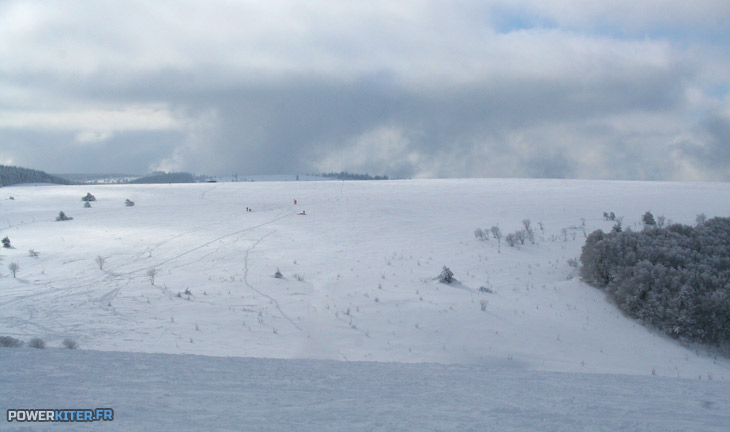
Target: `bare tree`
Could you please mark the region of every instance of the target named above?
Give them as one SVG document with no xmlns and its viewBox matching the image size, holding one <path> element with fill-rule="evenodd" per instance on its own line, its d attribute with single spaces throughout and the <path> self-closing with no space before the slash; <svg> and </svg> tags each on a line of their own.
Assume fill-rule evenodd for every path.
<svg viewBox="0 0 730 432">
<path fill-rule="evenodd" d="M 100 270 L 102 270 L 105 263 L 106 258 L 105 258 L 101 256 L 97 256 L 95 259 L 95 261 L 98 266 Z"/>
<path fill-rule="evenodd" d="M 147 271 L 147 275 L 149 278 L 152 285 L 154 285 L 155 281 L 155 277 L 157 274 L 157 269 L 153 268 L 151 268 Z"/>
</svg>

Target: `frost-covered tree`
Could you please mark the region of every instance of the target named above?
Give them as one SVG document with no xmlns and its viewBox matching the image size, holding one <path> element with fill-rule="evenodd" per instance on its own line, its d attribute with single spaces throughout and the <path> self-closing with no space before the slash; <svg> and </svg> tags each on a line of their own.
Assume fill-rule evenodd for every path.
<svg viewBox="0 0 730 432">
<path fill-rule="evenodd" d="M 86 196 L 82 197 L 82 201 L 90 202 L 91 201 L 96 201 L 96 200 L 95 196 L 90 193 L 87 192 Z"/>
<path fill-rule="evenodd" d="M 16 262 L 11 262 L 8 266 L 8 267 L 11 272 L 13 276 L 13 278 L 15 278 L 17 272 L 20 268 L 19 264 Z"/>
<path fill-rule="evenodd" d="M 707 220 L 707 216 L 703 213 L 701 213 L 696 216 L 696 225 L 700 225 L 704 224 Z"/>
<path fill-rule="evenodd" d="M 100 270 L 102 270 L 106 260 L 107 259 L 101 256 L 97 256 L 95 259 L 95 263 L 96 263 Z"/>
<path fill-rule="evenodd" d="M 531 244 L 535 244 L 535 239 L 534 230 L 531 225 L 531 221 L 529 219 L 525 219 L 521 222 L 523 223 L 525 233 L 527 240 L 529 240 Z"/>
<path fill-rule="evenodd" d="M 479 240 L 487 240 L 488 238 L 488 232 L 486 232 L 480 228 L 476 228 L 474 232 L 474 236 Z"/>
<path fill-rule="evenodd" d="M 5 236 L 2 240 L 2 244 L 4 248 L 11 248 L 11 242 L 9 238 L 10 237 Z"/>
<path fill-rule="evenodd" d="M 730 218 L 714 218 L 696 227 L 674 224 L 666 227 L 634 232 L 629 231 L 605 233 L 599 230 L 589 234 L 582 251 L 580 275 L 584 281 L 606 291 L 607 295 L 625 313 L 679 339 L 713 344 L 730 349 L 730 233 Z"/>
<path fill-rule="evenodd" d="M 153 267 L 153 268 L 148 269 L 147 273 L 146 273 L 151 283 L 151 285 L 154 285 L 155 283 L 155 278 L 158 272 L 156 268 Z"/>
</svg>

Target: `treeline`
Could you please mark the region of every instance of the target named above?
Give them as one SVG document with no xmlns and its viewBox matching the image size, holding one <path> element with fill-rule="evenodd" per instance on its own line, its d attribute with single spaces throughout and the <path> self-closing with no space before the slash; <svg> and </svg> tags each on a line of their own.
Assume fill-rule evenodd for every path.
<svg viewBox="0 0 730 432">
<path fill-rule="evenodd" d="M 12 166 L 0 165 L 0 186 L 5 186 L 24 183 L 51 183 L 68 185 L 73 183 L 63 178 L 47 174 L 43 171 Z"/>
<path fill-rule="evenodd" d="M 350 173 L 346 171 L 344 171 L 337 173 L 325 173 L 320 175 L 328 178 L 334 178 L 340 180 L 389 180 L 388 176 L 371 176 L 368 174 L 362 174 Z"/>
<path fill-rule="evenodd" d="M 131 184 L 146 184 L 169 183 L 193 183 L 197 182 L 196 177 L 192 174 L 184 172 L 172 172 L 168 173 L 164 172 L 154 172 L 145 176 L 128 182 Z"/>
<path fill-rule="evenodd" d="M 730 346 L 730 218 L 712 218 L 694 227 L 676 224 L 661 228 L 651 224 L 642 232 L 613 230 L 610 234 L 598 230 L 588 236 L 581 255 L 581 275 L 584 281 L 605 291 L 624 313 L 640 320 L 678 339 L 715 345 L 730 353 Z"/>
</svg>

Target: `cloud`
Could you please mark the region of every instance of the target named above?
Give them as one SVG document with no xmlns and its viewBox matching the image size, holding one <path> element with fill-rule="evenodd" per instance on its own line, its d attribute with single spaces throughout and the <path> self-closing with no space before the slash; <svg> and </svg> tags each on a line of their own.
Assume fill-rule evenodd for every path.
<svg viewBox="0 0 730 432">
<path fill-rule="evenodd" d="M 259 174 L 351 170 L 401 177 L 511 176 L 658 179 L 730 179 L 730 174 L 707 161 L 722 157 L 723 126 L 717 126 L 718 113 L 729 111 L 730 39 L 723 17 L 730 16 L 729 3 L 719 0 L 686 3 L 665 1 L 603 3 L 567 0 L 461 1 L 454 3 L 422 0 L 353 2 L 225 1 L 94 2 L 86 4 L 50 1 L 17 0 L 0 3 L 0 135 L 6 157 L 36 168 L 78 170 L 91 163 L 90 151 L 104 167 L 119 163 L 134 173 L 150 169 L 181 170 L 215 174 Z M 60 161 L 63 154 L 75 162 Z"/>
</svg>

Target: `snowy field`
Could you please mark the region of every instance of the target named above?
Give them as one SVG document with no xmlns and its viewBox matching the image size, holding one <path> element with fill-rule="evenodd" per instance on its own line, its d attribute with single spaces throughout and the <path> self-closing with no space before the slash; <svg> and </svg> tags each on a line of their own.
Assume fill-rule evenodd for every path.
<svg viewBox="0 0 730 432">
<path fill-rule="evenodd" d="M 493 430 L 572 430 L 557 426 L 566 422 L 576 430 L 665 430 L 726 430 L 729 426 L 730 362 L 699 349 L 690 350 L 622 316 L 599 291 L 580 282 L 570 260 L 579 257 L 585 233 L 613 226 L 602 218 L 605 211 L 624 217 L 623 226 L 638 230 L 641 215 L 648 210 L 677 222 L 692 224 L 697 214 L 730 216 L 730 184 L 471 179 L 362 182 L 264 182 L 173 185 L 16 186 L 0 189 L 0 237 L 8 236 L 14 248 L 0 250 L 0 335 L 27 340 L 39 336 L 54 348 L 65 338 L 75 339 L 84 350 L 200 355 L 209 357 L 0 349 L 3 370 L 0 387 L 21 389 L 33 370 L 53 383 L 59 395 L 84 407 L 101 399 L 120 409 L 140 410 L 147 399 L 153 410 L 176 411 L 175 398 L 184 398 L 181 409 L 197 409 L 191 420 L 201 428 L 208 415 L 194 400 L 220 404 L 219 429 L 240 430 L 223 417 L 224 407 L 256 417 L 255 430 L 288 430 L 296 418 L 306 430 L 327 430 L 324 418 L 308 418 L 308 412 L 337 413 L 341 430 L 351 413 L 355 430 L 489 430 L 495 418 Z M 498 225 L 505 235 L 521 228 L 523 219 L 531 219 L 537 242 L 514 247 L 474 238 L 474 229 Z M 13 396 L 0 391 L 0 408 L 58 405 L 40 381 Z M 139 379 L 129 382 L 114 373 L 77 389 L 65 387 L 84 368 L 103 368 L 107 361 Z M 273 398 L 286 404 L 265 428 L 259 417 L 274 408 L 258 399 L 270 385 Z M 580 410 L 614 421 L 613 428 L 568 419 Z M 458 282 L 448 286 L 433 279 L 448 265 Z M 217 390 L 216 382 L 242 382 L 239 387 Z M 154 382 L 136 401 L 132 388 L 146 385 Z M 86 209 L 81 199 L 88 191 L 97 197 Z M 383 392 L 372 386 L 398 387 L 400 382 L 410 388 Z M 75 219 L 63 222 L 53 221 L 60 210 Z M 13 261 L 20 267 L 14 279 L 7 267 Z M 52 371 L 58 361 L 70 372 Z M 261 370 L 254 376 L 238 376 L 246 370 Z M 682 417 L 690 424 L 661 420 Z M 527 423 L 509 423 L 511 417 L 524 418 Z M 409 423 L 400 415 L 419 417 Z M 295 380 L 304 369 L 305 381 Z M 284 278 L 273 278 L 278 268 Z"/>
<path fill-rule="evenodd" d="M 625 375 L 570 374 L 463 365 L 454 365 L 231 358 L 50 349 L 43 351 L 25 348 L 2 350 L 4 372 L 0 378 L 0 407 L 24 408 L 114 408 L 113 422 L 34 424 L 0 422 L 1 430 L 242 431 L 479 431 L 633 431 L 683 431 L 726 432 L 730 423 L 730 386 L 728 382 Z"/>
</svg>

